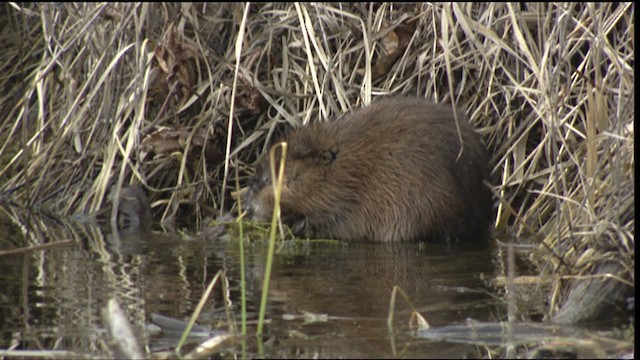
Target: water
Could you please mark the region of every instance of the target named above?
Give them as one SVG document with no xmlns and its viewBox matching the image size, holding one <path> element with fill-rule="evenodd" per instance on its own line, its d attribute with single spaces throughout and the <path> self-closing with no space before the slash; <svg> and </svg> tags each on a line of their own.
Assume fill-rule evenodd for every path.
<svg viewBox="0 0 640 360">
<path fill-rule="evenodd" d="M 77 356 L 112 356 L 112 346 L 100 313 L 110 298 L 118 299 L 143 346 L 153 352 L 174 348 L 179 338 L 177 334 L 161 336 L 151 335 L 143 330 L 154 313 L 185 321 L 191 315 L 208 284 L 218 271 L 224 270 L 228 282 L 229 314 L 225 310 L 225 300 L 219 283 L 206 304 L 198 323 L 225 332 L 240 324 L 240 273 L 238 244 L 236 239 L 188 240 L 179 235 L 154 231 L 113 234 L 93 226 L 70 223 L 47 223 L 13 214 L 13 221 L 0 223 L 0 250 L 70 240 L 66 246 L 0 257 L 0 350 L 72 350 Z M 302 358 L 317 357 L 417 357 L 424 358 L 489 356 L 486 347 L 465 343 L 452 343 L 418 336 L 409 325 L 413 307 L 434 327 L 465 323 L 469 319 L 493 323 L 504 318 L 505 307 L 484 280 L 495 276 L 493 248 L 410 243 L 396 244 L 376 244 L 306 241 L 281 243 L 276 252 L 270 288 L 264 342 L 259 348 L 254 337 L 247 338 L 247 356 Z M 254 335 L 267 250 L 266 241 L 245 242 L 249 333 Z M 392 330 L 386 326 L 393 286 L 401 287 L 409 299 L 397 295 Z M 232 343 L 221 351 L 224 356 L 240 356 L 240 342 Z M 15 223 L 31 221 L 30 233 Z"/>
</svg>

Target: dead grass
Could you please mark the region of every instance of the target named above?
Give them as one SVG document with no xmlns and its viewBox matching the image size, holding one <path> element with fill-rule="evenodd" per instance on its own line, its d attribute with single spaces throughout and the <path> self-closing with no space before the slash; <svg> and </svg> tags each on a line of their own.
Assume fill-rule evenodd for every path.
<svg viewBox="0 0 640 360">
<path fill-rule="evenodd" d="M 619 262 L 625 270 L 620 276 L 634 283 L 635 216 L 634 207 L 634 7 L 633 3 L 511 4 L 507 3 L 401 4 L 250 4 L 245 18 L 245 4 L 140 4 L 52 3 L 19 5 L 4 3 L 1 11 L 0 106 L 0 200 L 58 215 L 93 215 L 108 207 L 108 194 L 130 184 L 143 184 L 150 194 L 156 214 L 166 221 L 185 216 L 198 225 L 205 216 L 225 212 L 232 206 L 233 169 L 238 167 L 242 182 L 269 137 L 286 126 L 325 120 L 368 103 L 376 96 L 389 93 L 415 95 L 458 104 L 467 111 L 494 154 L 492 163 L 497 199 L 496 228 L 524 242 L 536 241 L 546 251 L 531 258 L 545 272 L 563 275 L 587 274 L 595 263 L 608 258 Z"/>
</svg>

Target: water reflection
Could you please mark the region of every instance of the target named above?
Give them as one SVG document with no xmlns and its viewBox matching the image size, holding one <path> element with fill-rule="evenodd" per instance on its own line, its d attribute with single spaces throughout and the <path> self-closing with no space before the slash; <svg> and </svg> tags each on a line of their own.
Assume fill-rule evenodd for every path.
<svg viewBox="0 0 640 360">
<path fill-rule="evenodd" d="M 326 323 L 305 324 L 278 323 L 273 325 L 284 327 L 277 332 L 295 330 L 313 338 L 306 343 L 313 343 L 322 356 L 344 356 L 355 357 L 378 356 L 393 356 L 394 345 L 389 336 L 386 325 L 392 288 L 397 285 L 404 290 L 415 307 L 433 325 L 462 320 L 467 317 L 490 318 L 491 301 L 487 293 L 481 291 L 484 287 L 480 274 L 491 275 L 492 271 L 489 249 L 470 249 L 420 244 L 362 244 L 344 243 L 337 246 L 318 246 L 311 256 L 281 255 L 286 261 L 279 261 L 271 287 L 275 313 L 299 314 L 304 311 L 336 317 L 336 320 Z M 413 347 L 408 350 L 411 356 L 444 356 L 440 351 L 449 351 L 451 346 L 413 342 L 408 335 L 408 326 L 411 309 L 402 298 L 398 298 L 395 312 L 396 339 L 400 346 L 413 343 Z M 459 348 L 456 356 L 461 356 L 470 349 Z"/>
<path fill-rule="evenodd" d="M 491 275 L 492 269 L 489 250 L 485 249 L 463 250 L 423 244 L 345 244 L 330 246 L 317 245 L 311 256 L 280 253 L 281 258 L 276 267 L 276 275 L 272 281 L 273 301 L 282 301 L 282 311 L 293 312 L 299 309 L 314 312 L 326 312 L 338 316 L 387 317 L 390 296 L 393 286 L 400 286 L 421 311 L 442 303 L 450 304 L 471 301 L 487 297 L 476 290 L 484 286 L 479 274 Z M 432 314 L 437 322 L 443 311 Z"/>
<path fill-rule="evenodd" d="M 409 333 L 410 306 L 402 299 L 398 299 L 393 333 L 389 334 L 386 324 L 392 287 L 399 286 L 406 292 L 414 306 L 434 326 L 462 321 L 468 317 L 485 321 L 494 321 L 495 304 L 487 292 L 481 275 L 492 276 L 491 249 L 419 244 L 362 244 L 331 242 L 284 243 L 277 252 L 270 291 L 265 357 L 392 357 L 440 357 L 481 356 L 477 348 L 467 345 L 452 345 L 416 338 Z M 0 229 L 0 233 L 12 235 L 0 239 L 0 250 L 64 239 L 73 240 L 73 245 L 65 248 L 31 252 L 0 258 L 0 310 L 3 314 L 1 349 L 59 349 L 100 356 L 111 354 L 100 313 L 109 298 L 116 297 L 136 330 L 140 342 L 154 348 L 170 345 L 167 340 L 145 335 L 144 325 L 154 313 L 185 320 L 193 311 L 209 281 L 222 268 L 228 277 L 233 321 L 240 320 L 238 247 L 236 240 L 188 241 L 178 236 L 156 232 L 108 234 L 93 225 L 63 224 L 41 224 L 41 237 L 35 237 L 15 228 Z M 248 307 L 250 320 L 256 320 L 267 244 L 257 242 L 246 245 Z M 219 288 L 209 300 L 199 323 L 228 331 L 229 323 L 223 308 L 223 297 Z M 308 323 L 301 315 L 305 312 L 321 315 L 319 321 Z M 257 351 L 250 345 L 250 354 Z"/>
</svg>

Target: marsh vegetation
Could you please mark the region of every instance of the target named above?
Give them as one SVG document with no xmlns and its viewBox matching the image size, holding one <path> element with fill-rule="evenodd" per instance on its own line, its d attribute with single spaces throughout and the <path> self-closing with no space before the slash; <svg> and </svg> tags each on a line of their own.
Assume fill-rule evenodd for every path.
<svg viewBox="0 0 640 360">
<path fill-rule="evenodd" d="M 121 193 L 132 187 L 141 188 L 149 199 L 153 219 L 166 225 L 189 223 L 201 230 L 224 213 L 238 214 L 233 194 L 253 174 L 255 163 L 271 138 L 293 126 L 327 120 L 365 105 L 381 94 L 405 94 L 454 104 L 465 111 L 491 151 L 496 238 L 535 270 L 535 276 L 524 279 L 504 269 L 505 287 L 531 286 L 547 300 L 542 318 L 570 324 L 591 320 L 622 306 L 635 285 L 635 211 L 634 174 L 635 8 L 633 3 L 595 3 L 314 4 L 54 3 L 0 5 L 0 47 L 0 205 L 29 211 L 39 216 L 102 222 L 116 226 Z M 22 225 L 32 224 L 29 217 L 9 216 Z M 525 310 L 515 313 L 520 320 L 531 320 Z"/>
</svg>

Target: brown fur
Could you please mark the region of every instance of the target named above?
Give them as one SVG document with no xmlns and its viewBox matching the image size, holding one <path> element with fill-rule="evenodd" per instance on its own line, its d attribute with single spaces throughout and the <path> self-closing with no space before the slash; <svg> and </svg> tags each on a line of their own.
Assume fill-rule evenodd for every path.
<svg viewBox="0 0 640 360">
<path fill-rule="evenodd" d="M 489 227 L 491 210 L 491 196 L 489 188 L 482 182 L 488 178 L 487 164 L 488 155 L 479 135 L 474 132 L 463 112 L 458 110 L 459 126 L 464 148 L 458 159 L 461 146 L 451 106 L 434 104 L 424 99 L 410 98 L 385 98 L 332 122 L 318 123 L 293 130 L 282 139 L 289 144 L 281 199 L 282 219 L 300 235 L 351 240 L 365 240 L 385 242 L 411 240 L 423 238 L 481 238 L 486 236 Z M 271 218 L 273 203 L 273 193 L 267 153 L 258 164 L 249 197 L 249 205 L 257 219 L 266 220 Z"/>
</svg>

